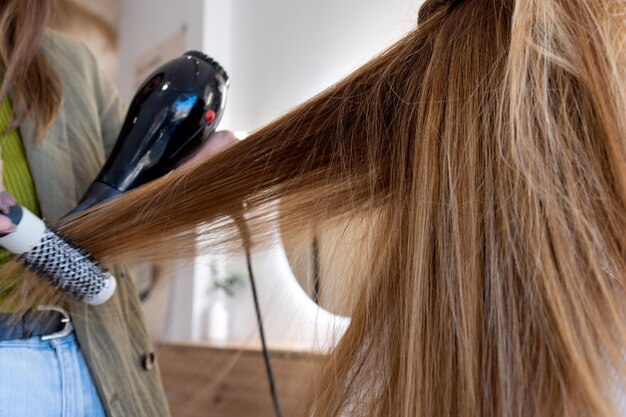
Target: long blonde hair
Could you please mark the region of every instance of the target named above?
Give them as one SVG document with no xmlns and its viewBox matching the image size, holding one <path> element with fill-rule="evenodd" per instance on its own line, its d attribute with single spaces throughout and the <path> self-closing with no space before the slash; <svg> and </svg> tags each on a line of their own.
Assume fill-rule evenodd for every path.
<svg viewBox="0 0 626 417">
<path fill-rule="evenodd" d="M 311 397 L 310 413 L 319 416 L 613 416 L 618 412 L 614 390 L 626 374 L 624 355 L 626 328 L 624 319 L 626 224 L 626 3 L 622 0 L 429 0 L 421 11 L 417 29 L 352 75 L 220 155 L 185 168 L 75 219 L 63 231 L 105 262 L 188 257 L 200 251 L 239 242 L 238 222 L 245 216 L 251 233 L 249 244 L 263 245 L 273 222 L 290 231 L 307 230 L 336 219 L 364 215 L 370 218 L 372 253 L 347 333 L 330 355 Z"/>
</svg>

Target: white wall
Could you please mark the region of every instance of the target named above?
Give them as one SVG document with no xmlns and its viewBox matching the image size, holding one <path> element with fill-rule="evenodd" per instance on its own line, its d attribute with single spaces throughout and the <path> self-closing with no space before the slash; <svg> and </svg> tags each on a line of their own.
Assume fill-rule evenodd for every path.
<svg viewBox="0 0 626 417">
<path fill-rule="evenodd" d="M 232 75 L 232 125 L 239 130 L 251 130 L 264 124 L 332 84 L 385 48 L 415 25 L 419 0 L 405 0 L 234 0 L 232 14 L 232 67 L 228 70 Z"/>
</svg>

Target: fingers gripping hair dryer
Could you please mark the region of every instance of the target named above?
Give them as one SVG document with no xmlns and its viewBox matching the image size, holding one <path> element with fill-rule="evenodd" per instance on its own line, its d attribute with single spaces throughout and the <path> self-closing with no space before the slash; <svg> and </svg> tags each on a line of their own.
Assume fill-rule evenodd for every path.
<svg viewBox="0 0 626 417">
<path fill-rule="evenodd" d="M 152 73 L 141 86 L 132 101 L 116 143 L 105 165 L 80 202 L 65 218 L 73 216 L 87 209 L 164 175 L 177 166 L 214 132 L 223 114 L 229 82 L 227 74 L 218 63 L 200 52 L 190 51 L 181 57 L 168 62 Z M 116 287 L 115 278 L 104 270 L 91 256 L 47 226 L 43 221 L 21 206 L 14 206 L 8 215 L 17 227 L 15 232 L 0 236 L 0 245 L 19 256 L 18 260 L 37 275 L 53 285 L 74 295 L 90 304 L 100 304 L 112 297 Z"/>
</svg>

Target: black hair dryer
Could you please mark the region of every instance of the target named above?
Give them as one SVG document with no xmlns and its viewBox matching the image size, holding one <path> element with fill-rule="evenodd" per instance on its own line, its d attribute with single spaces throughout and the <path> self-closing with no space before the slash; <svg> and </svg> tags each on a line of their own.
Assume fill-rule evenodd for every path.
<svg viewBox="0 0 626 417">
<path fill-rule="evenodd" d="M 229 82 L 227 74 L 217 62 L 200 52 L 191 51 L 164 64 L 151 74 L 141 86 L 132 101 L 116 143 L 107 161 L 96 179 L 91 185 L 77 207 L 67 215 L 71 217 L 93 206 L 160 177 L 172 170 L 214 132 L 223 114 Z"/>
</svg>

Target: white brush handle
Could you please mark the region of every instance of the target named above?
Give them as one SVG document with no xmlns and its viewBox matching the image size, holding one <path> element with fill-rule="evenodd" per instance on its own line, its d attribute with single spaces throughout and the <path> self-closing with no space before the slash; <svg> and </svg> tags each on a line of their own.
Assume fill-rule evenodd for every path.
<svg viewBox="0 0 626 417">
<path fill-rule="evenodd" d="M 44 222 L 27 209 L 21 206 L 15 206 L 12 210 L 12 212 L 18 211 L 17 223 L 15 215 L 10 216 L 13 221 L 16 225 L 16 230 L 0 238 L 0 245 L 13 254 L 20 255 L 29 251 L 39 244 L 43 238 L 47 228 Z"/>
<path fill-rule="evenodd" d="M 49 229 L 43 221 L 27 209 L 21 206 L 14 206 L 8 215 L 16 226 L 16 231 L 0 236 L 0 246 L 19 256 L 19 260 L 38 276 L 58 288 L 66 291 L 92 305 L 104 304 L 114 294 L 117 285 L 114 277 L 102 269 L 91 259 L 89 255 L 65 240 Z"/>
</svg>

